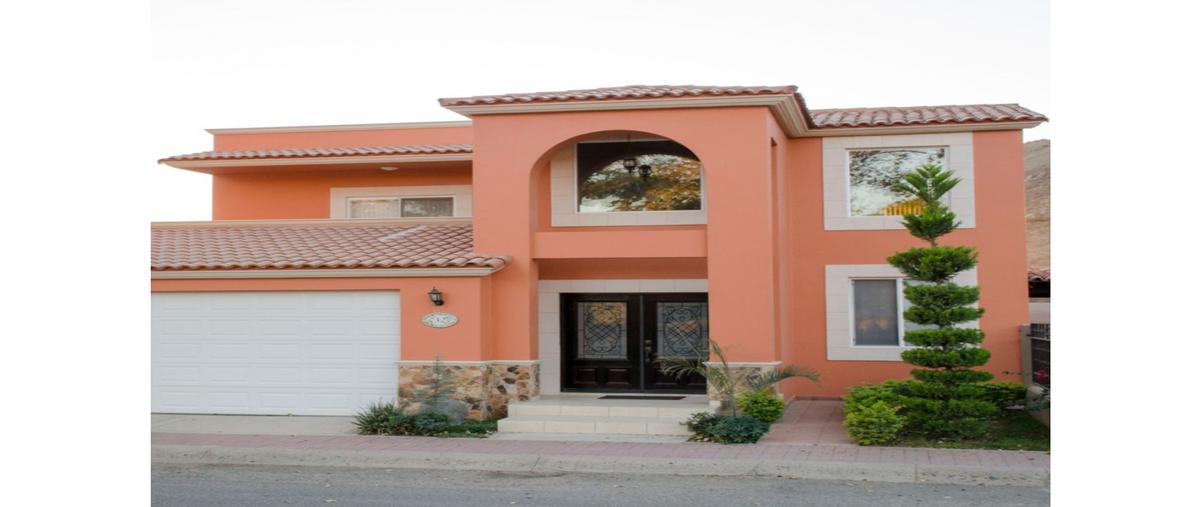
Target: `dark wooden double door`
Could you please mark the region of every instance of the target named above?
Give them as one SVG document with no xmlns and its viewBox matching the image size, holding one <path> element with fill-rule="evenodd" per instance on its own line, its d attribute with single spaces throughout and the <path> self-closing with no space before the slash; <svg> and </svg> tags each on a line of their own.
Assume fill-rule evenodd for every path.
<svg viewBox="0 0 1200 507">
<path fill-rule="evenodd" d="M 708 314 L 707 293 L 665 294 L 651 294 L 563 294 L 561 299 L 562 327 L 562 387 L 566 391 L 696 393 L 705 392 L 705 379 L 697 374 L 682 378 L 664 374 L 660 368 L 659 360 L 676 359 L 708 360 Z"/>
</svg>

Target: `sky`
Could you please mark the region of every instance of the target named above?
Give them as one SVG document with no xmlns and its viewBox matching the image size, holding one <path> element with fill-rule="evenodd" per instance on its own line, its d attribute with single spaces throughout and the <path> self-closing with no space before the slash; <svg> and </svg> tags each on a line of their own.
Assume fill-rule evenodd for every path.
<svg viewBox="0 0 1200 507">
<path fill-rule="evenodd" d="M 155 221 L 210 220 L 211 177 L 153 163 L 160 157 L 211 149 L 210 128 L 464 120 L 436 103 L 442 97 L 634 85 L 797 85 L 810 108 L 1016 102 L 1054 118 L 1050 100 L 1050 9 L 1048 0 L 768 1 L 759 2 L 675 1 L 467 1 L 409 2 L 393 0 L 154 0 L 153 9 L 154 126 L 145 170 L 152 186 L 150 218 Z M 1050 138 L 1050 124 L 1025 132 L 1026 140 Z"/>
</svg>

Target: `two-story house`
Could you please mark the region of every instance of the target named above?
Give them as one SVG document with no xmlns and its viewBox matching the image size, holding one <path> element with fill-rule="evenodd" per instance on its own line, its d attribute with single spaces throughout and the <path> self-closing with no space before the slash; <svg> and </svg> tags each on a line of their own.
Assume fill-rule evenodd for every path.
<svg viewBox="0 0 1200 507">
<path fill-rule="evenodd" d="M 964 224 L 946 242 L 977 246 L 980 266 L 963 277 L 982 289 L 984 344 L 994 355 L 986 368 L 1007 380 L 1020 368 L 1018 326 L 1028 321 L 1021 130 L 1044 122 L 1046 117 L 1015 104 L 809 110 L 795 87 L 628 86 L 618 88 L 441 99 L 441 105 L 470 119 L 461 122 L 215 129 L 213 151 L 164 158 L 168 166 L 212 174 L 212 221 L 152 224 L 153 408 L 155 412 L 344 415 L 427 382 L 437 357 L 454 374 L 457 396 L 471 405 L 473 417 L 502 416 L 509 402 L 563 393 L 704 394 L 704 379 L 668 377 L 655 368 L 660 358 L 706 357 L 708 339 L 720 343 L 737 369 L 761 369 L 784 363 L 815 368 L 822 382 L 788 381 L 780 388 L 787 397 L 837 397 L 856 384 L 906 377 L 902 279 L 884 258 L 919 243 L 900 226 L 900 215 L 913 208 L 891 188 L 900 175 L 924 163 L 942 164 L 963 179 L 948 200 Z"/>
</svg>

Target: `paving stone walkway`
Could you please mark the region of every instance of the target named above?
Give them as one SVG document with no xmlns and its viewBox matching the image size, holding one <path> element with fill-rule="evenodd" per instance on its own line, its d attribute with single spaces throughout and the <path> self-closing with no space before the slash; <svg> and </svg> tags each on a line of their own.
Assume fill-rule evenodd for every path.
<svg viewBox="0 0 1200 507">
<path fill-rule="evenodd" d="M 782 419 L 773 424 L 768 434 L 759 441 L 764 444 L 813 444 L 854 445 L 842 425 L 843 417 L 842 406 L 843 402 L 836 400 L 794 400 L 789 405 Z"/>
</svg>

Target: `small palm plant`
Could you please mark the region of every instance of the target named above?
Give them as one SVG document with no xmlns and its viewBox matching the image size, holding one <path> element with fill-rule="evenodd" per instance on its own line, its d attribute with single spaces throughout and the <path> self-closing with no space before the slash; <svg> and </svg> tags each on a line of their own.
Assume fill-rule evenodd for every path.
<svg viewBox="0 0 1200 507">
<path fill-rule="evenodd" d="M 678 358 L 658 360 L 660 370 L 666 375 L 682 378 L 695 374 L 703 376 L 722 399 L 722 411 L 729 411 L 734 417 L 739 416 L 736 402 L 738 379 L 727 360 L 723 348 L 714 340 L 709 340 L 711 355 L 717 361 L 705 361 L 701 359 L 686 359 Z M 797 377 L 803 377 L 815 382 L 819 381 L 819 374 L 812 369 L 790 365 L 775 368 L 771 370 L 754 372 L 742 380 L 747 388 L 753 391 L 761 391 L 773 386 L 786 379 Z"/>
</svg>

